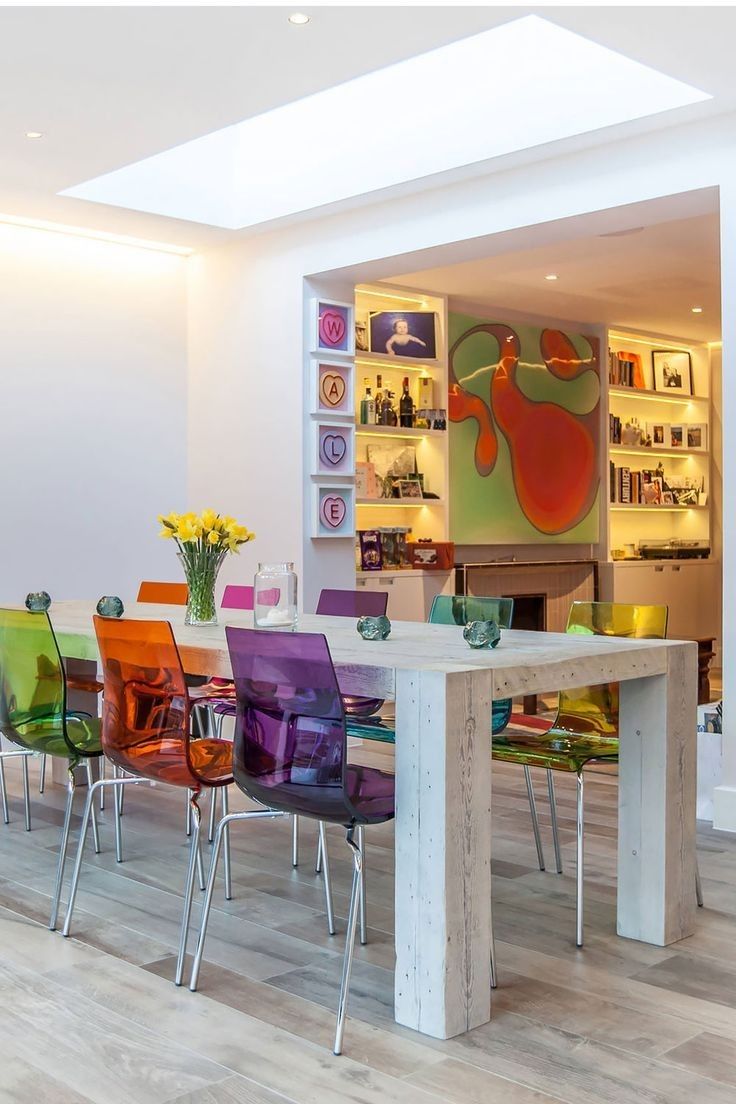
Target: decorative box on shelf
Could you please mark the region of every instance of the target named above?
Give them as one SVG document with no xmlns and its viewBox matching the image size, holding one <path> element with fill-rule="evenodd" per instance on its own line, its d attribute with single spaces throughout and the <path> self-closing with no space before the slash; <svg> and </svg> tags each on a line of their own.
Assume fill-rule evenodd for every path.
<svg viewBox="0 0 736 1104">
<path fill-rule="evenodd" d="M 428 541 L 419 540 L 408 544 L 409 557 L 412 567 L 430 570 L 450 570 L 454 565 L 454 542 Z"/>
</svg>

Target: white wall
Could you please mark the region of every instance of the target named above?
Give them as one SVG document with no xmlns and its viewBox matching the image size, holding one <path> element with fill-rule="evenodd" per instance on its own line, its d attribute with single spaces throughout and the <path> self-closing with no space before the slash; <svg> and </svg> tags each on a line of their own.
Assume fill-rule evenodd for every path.
<svg viewBox="0 0 736 1104">
<path fill-rule="evenodd" d="M 134 598 L 140 577 L 179 578 L 171 547 L 157 538 L 156 514 L 186 506 L 186 259 L 169 254 L 44 231 L 0 224 L 0 602 L 20 602 L 30 589 L 47 589 L 53 596 L 93 598 L 107 592 Z"/>
<path fill-rule="evenodd" d="M 190 351 L 190 495 L 211 498 L 215 486 L 223 507 L 242 514 L 259 538 L 248 554 L 252 559 L 289 556 L 310 570 L 305 589 L 308 595 L 337 576 L 334 557 L 317 554 L 304 528 L 302 510 L 295 505 L 307 492 L 309 480 L 302 476 L 302 303 L 305 277 L 331 272 L 337 278 L 365 282 L 479 255 L 478 237 L 535 227 L 573 216 L 697 189 L 718 187 L 736 178 L 733 150 L 734 118 L 727 116 L 702 124 L 677 127 L 464 182 L 255 237 L 205 253 L 192 265 Z M 736 372 L 736 348 L 727 331 L 724 352 L 726 375 Z M 724 235 L 723 252 L 732 254 L 736 272 L 736 217 Z M 736 652 L 731 648 L 724 675 L 736 698 Z M 347 550 L 338 574 L 347 576 L 352 565 Z M 732 819 L 721 824 L 736 830 L 736 776 Z M 736 749 L 736 720 L 730 737 Z M 200 435 L 191 432 L 195 424 L 204 428 Z M 736 209 L 736 194 L 727 199 Z"/>
</svg>

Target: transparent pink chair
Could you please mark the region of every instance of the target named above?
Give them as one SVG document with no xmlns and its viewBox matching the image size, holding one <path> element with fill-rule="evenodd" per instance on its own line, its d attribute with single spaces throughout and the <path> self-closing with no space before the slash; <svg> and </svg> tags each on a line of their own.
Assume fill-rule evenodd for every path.
<svg viewBox="0 0 736 1104">
<path fill-rule="evenodd" d="M 223 816 L 217 827 L 198 941 L 189 989 L 197 989 L 223 834 L 233 821 L 276 812 L 303 816 L 319 821 L 325 857 L 324 822 L 344 826 L 354 868 L 333 1053 L 341 1053 L 359 905 L 364 896 L 362 877 L 363 856 L 362 835 L 365 826 L 382 823 L 394 817 L 394 776 L 373 768 L 348 763 L 345 711 L 327 642 L 322 634 L 268 632 L 227 626 L 226 633 L 236 687 L 237 711 L 233 750 L 233 770 L 236 785 L 250 798 L 265 807 L 263 812 L 241 812 Z"/>
</svg>

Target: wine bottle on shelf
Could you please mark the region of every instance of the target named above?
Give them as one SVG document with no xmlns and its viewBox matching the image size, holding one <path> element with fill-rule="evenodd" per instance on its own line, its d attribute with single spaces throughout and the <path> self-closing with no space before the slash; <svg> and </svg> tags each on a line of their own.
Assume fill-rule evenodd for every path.
<svg viewBox="0 0 736 1104">
<path fill-rule="evenodd" d="M 365 394 L 361 401 L 360 408 L 360 425 L 375 424 L 376 418 L 376 404 L 371 392 L 370 380 L 367 378 L 363 380 L 366 387 Z"/>
<path fill-rule="evenodd" d="M 414 404 L 409 389 L 409 378 L 405 377 L 403 381 L 403 391 L 399 406 L 399 418 L 401 427 L 410 428 L 414 427 Z"/>
<path fill-rule="evenodd" d="M 394 402 L 395 394 L 391 391 L 387 391 L 388 401 L 388 420 L 386 424 L 395 427 L 398 425 L 398 418 Z"/>
<path fill-rule="evenodd" d="M 375 409 L 375 420 L 376 424 L 381 424 L 381 420 L 382 406 L 384 397 L 382 389 L 382 375 L 377 373 L 376 382 Z"/>
</svg>

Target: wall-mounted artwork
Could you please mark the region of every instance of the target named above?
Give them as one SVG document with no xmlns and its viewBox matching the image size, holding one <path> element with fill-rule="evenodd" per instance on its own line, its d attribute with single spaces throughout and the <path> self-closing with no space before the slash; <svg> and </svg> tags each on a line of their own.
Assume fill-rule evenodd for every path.
<svg viewBox="0 0 736 1104">
<path fill-rule="evenodd" d="M 321 415 L 330 414 L 353 418 L 354 414 L 353 382 L 354 372 L 353 362 L 323 360 L 319 358 L 311 358 L 311 373 L 312 413 Z"/>
<path fill-rule="evenodd" d="M 354 538 L 354 486 L 330 486 L 317 483 L 313 488 L 314 498 L 314 520 L 313 537 Z"/>
<path fill-rule="evenodd" d="M 312 301 L 312 316 L 311 320 L 312 336 L 312 351 L 319 353 L 332 353 L 354 355 L 355 345 L 354 308 L 352 304 L 319 298 Z"/>
<path fill-rule="evenodd" d="M 346 475 L 352 476 L 354 469 L 354 426 L 334 423 L 326 423 L 314 422 L 314 428 L 316 463 L 314 470 L 317 474 Z"/>
<path fill-rule="evenodd" d="M 600 445 L 600 384 L 598 339 L 551 329 L 504 324 L 453 313 L 449 314 L 450 536 L 458 544 L 592 543 L 599 539 Z"/>
<path fill-rule="evenodd" d="M 404 311 L 383 311 L 369 313 L 369 335 L 370 351 L 386 355 L 393 355 L 427 360 L 436 358 L 436 315 L 432 312 Z"/>
</svg>

